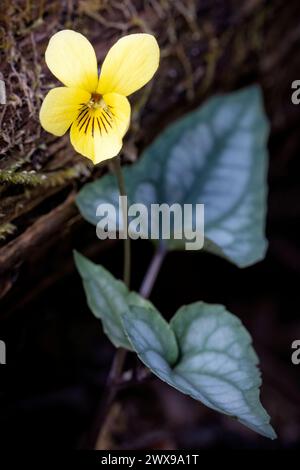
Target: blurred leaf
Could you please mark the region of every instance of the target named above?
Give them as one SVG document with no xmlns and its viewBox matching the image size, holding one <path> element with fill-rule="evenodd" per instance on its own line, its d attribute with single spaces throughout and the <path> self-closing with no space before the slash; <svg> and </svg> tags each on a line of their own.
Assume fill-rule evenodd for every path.
<svg viewBox="0 0 300 470">
<path fill-rule="evenodd" d="M 100 265 L 95 264 L 82 255 L 75 251 L 74 256 L 77 269 L 82 279 L 88 305 L 95 317 L 101 320 L 104 332 L 116 347 L 123 347 L 130 350 L 132 349 L 124 331 L 121 319 L 122 314 L 127 312 L 130 306 L 142 306 L 146 308 L 154 308 L 150 301 L 145 300 L 135 292 L 129 292 L 124 283 L 115 279 L 107 270 Z"/>
<path fill-rule="evenodd" d="M 251 344 L 251 337 L 241 323 L 238 318 L 226 311 L 222 305 L 210 305 L 199 302 L 180 308 L 168 326 L 159 313 L 142 307 L 133 307 L 124 314 L 123 318 L 124 326 L 133 347 L 142 361 L 161 379 L 182 392 L 191 396 L 213 409 L 238 418 L 240 422 L 255 431 L 273 440 L 276 436 L 270 424 L 270 418 L 262 406 L 259 399 L 259 388 L 261 384 L 260 374 L 257 366 L 258 360 Z M 178 352 L 176 356 L 175 340 L 178 345 Z"/>
<path fill-rule="evenodd" d="M 205 203 L 205 249 L 218 255 L 225 257 L 242 268 L 256 262 L 264 257 L 267 243 L 264 236 L 266 211 L 266 182 L 268 125 L 263 107 L 260 89 L 255 85 L 242 90 L 227 95 L 214 97 L 195 111 L 190 113 L 169 127 L 146 149 L 137 163 L 125 168 L 126 185 L 130 203 L 143 203 L 149 208 L 152 203 L 185 204 Z M 113 175 L 107 175 L 101 179 L 86 185 L 80 192 L 76 200 L 81 213 L 89 222 L 96 224 L 100 220 L 95 211 L 100 203 L 111 203 L 118 207 L 118 189 Z M 167 241 L 170 249 L 183 249 L 185 240 L 172 240 Z M 195 229 L 195 209 L 190 225 L 189 230 Z M 140 230 L 147 236 L 148 232 L 146 226 Z"/>
</svg>

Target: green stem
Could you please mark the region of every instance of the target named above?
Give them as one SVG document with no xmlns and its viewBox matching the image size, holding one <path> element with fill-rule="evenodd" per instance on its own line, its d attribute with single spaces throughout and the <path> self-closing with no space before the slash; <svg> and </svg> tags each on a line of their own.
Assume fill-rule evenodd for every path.
<svg viewBox="0 0 300 470">
<path fill-rule="evenodd" d="M 120 348 L 117 350 L 112 363 L 104 393 L 105 395 L 104 402 L 100 405 L 91 429 L 88 441 L 88 448 L 93 449 L 99 439 L 100 445 L 104 438 L 104 433 L 106 436 L 106 424 L 112 411 L 112 405 L 117 394 L 118 389 L 117 385 L 121 377 L 127 353 L 126 349 Z M 162 263 L 167 252 L 165 246 L 161 244 L 158 248 L 149 266 L 144 278 L 140 289 L 140 293 L 144 298 L 148 298 L 152 290 L 155 281 L 157 277 Z M 128 233 L 128 223 L 127 208 L 122 199 L 123 204 L 122 208 L 123 212 L 124 229 L 125 233 L 124 248 L 124 282 L 129 289 L 130 286 L 130 274 L 131 266 L 130 239 Z M 126 189 L 119 156 L 112 160 L 113 168 L 117 178 L 119 190 L 121 196 L 126 196 Z"/>
<path fill-rule="evenodd" d="M 130 239 L 128 233 L 128 220 L 127 209 L 125 201 L 122 198 L 122 207 L 124 227 L 123 228 L 125 233 L 124 248 L 124 269 L 123 278 L 124 282 L 129 289 L 130 286 L 131 262 L 131 250 Z M 122 170 L 119 155 L 112 160 L 113 166 L 118 183 L 120 195 L 124 197 L 127 196 L 124 178 Z"/>
<path fill-rule="evenodd" d="M 128 232 L 128 217 L 126 204 L 124 199 L 122 199 L 123 225 L 123 229 L 125 234 L 124 245 L 124 265 L 123 278 L 124 282 L 128 289 L 130 288 L 131 266 L 131 247 L 130 240 Z M 124 365 L 126 358 L 127 352 L 124 348 L 120 348 L 116 351 L 109 375 L 108 382 L 111 385 L 116 383 L 121 376 Z M 119 155 L 113 159 L 112 162 L 118 184 L 120 196 L 127 197 L 125 182 L 123 174 Z M 113 391 L 110 395 L 109 402 L 111 403 L 115 397 Z"/>
</svg>

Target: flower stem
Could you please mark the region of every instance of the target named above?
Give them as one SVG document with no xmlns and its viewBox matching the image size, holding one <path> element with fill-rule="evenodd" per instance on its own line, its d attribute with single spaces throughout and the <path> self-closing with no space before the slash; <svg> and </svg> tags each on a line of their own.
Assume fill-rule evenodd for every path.
<svg viewBox="0 0 300 470">
<path fill-rule="evenodd" d="M 108 410 L 114 399 L 117 392 L 114 386 L 121 376 L 126 358 L 127 352 L 124 348 L 118 348 L 115 354 L 108 378 L 108 388 L 111 389 L 108 395 L 106 406 Z M 124 224 L 123 229 L 125 233 L 124 246 L 124 262 L 123 281 L 129 290 L 130 285 L 131 265 L 131 246 L 128 231 L 128 217 L 126 204 L 124 199 L 122 199 L 123 224 Z M 119 155 L 112 159 L 113 168 L 117 179 L 120 196 L 127 196 L 126 188 Z M 93 437 L 97 439 L 99 433 L 99 429 L 96 429 L 96 435 Z M 106 411 L 104 409 L 104 414 L 103 418 L 105 421 L 105 415 Z"/>
<path fill-rule="evenodd" d="M 128 233 L 128 218 L 126 205 L 124 199 L 122 199 L 122 207 L 124 226 L 126 222 L 126 226 L 123 227 L 125 232 L 124 249 L 124 269 L 123 278 L 124 282 L 129 289 L 130 285 L 131 263 L 131 250 L 130 239 Z M 124 178 L 122 170 L 119 155 L 112 160 L 113 166 L 118 183 L 120 195 L 125 197 L 127 196 Z"/>
<path fill-rule="evenodd" d="M 127 352 L 124 348 L 118 348 L 115 354 L 108 377 L 104 393 L 105 394 L 104 403 L 101 403 L 98 410 L 88 437 L 87 447 L 93 449 L 99 440 L 101 440 L 101 432 L 106 422 L 113 402 L 117 392 L 115 385 L 117 383 L 121 376 L 126 358 Z M 124 263 L 123 280 L 128 289 L 130 286 L 131 262 L 131 252 L 130 239 L 128 233 L 128 217 L 126 204 L 124 198 L 122 198 L 123 229 L 125 233 L 124 244 Z M 119 155 L 111 160 L 114 173 L 116 175 L 120 196 L 127 196 L 126 188 Z"/>
<path fill-rule="evenodd" d="M 96 414 L 89 436 L 87 444 L 88 448 L 94 449 L 96 445 L 98 449 L 103 449 L 107 434 L 109 434 L 108 423 L 110 423 L 113 410 L 112 406 L 118 391 L 118 387 L 126 358 L 127 352 L 124 348 L 118 348 L 115 354 L 104 392 L 104 402 L 102 402 Z M 154 284 L 167 251 L 165 245 L 160 244 L 147 270 L 140 289 L 140 295 L 147 299 L 150 295 Z M 130 241 L 128 233 L 128 223 L 127 208 L 124 202 L 126 201 L 122 199 L 123 220 L 125 225 L 126 220 L 124 247 L 124 282 L 129 289 L 130 285 L 131 261 L 131 252 Z M 113 168 L 117 178 L 120 196 L 127 196 L 119 155 L 112 160 Z"/>
<path fill-rule="evenodd" d="M 123 203 L 125 202 L 122 198 L 123 225 L 124 224 L 123 230 L 125 231 L 124 248 L 124 261 L 123 280 L 128 289 L 130 288 L 131 266 L 131 247 L 130 240 L 128 232 L 128 217 L 126 204 Z M 126 358 L 127 352 L 124 348 L 120 348 L 116 351 L 109 375 L 108 382 L 109 384 L 113 384 L 117 382 L 122 373 L 123 368 Z M 120 196 L 127 196 L 126 188 L 120 160 L 120 156 L 119 155 L 112 160 L 113 166 L 117 179 L 119 190 Z M 110 397 L 110 402 L 113 402 L 114 396 Z"/>
</svg>

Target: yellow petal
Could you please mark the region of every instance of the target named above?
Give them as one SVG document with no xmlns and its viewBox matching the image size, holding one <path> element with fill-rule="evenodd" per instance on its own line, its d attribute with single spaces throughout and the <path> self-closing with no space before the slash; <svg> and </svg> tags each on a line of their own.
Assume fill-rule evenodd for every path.
<svg viewBox="0 0 300 470">
<path fill-rule="evenodd" d="M 124 96 L 114 93 L 104 94 L 103 98 L 111 113 L 114 118 L 114 123 L 121 138 L 124 136 L 128 129 L 130 121 L 130 117 L 131 111 L 129 100 Z"/>
<path fill-rule="evenodd" d="M 81 88 L 92 93 L 96 90 L 98 82 L 97 61 L 94 49 L 89 41 L 81 34 L 71 30 L 63 30 L 53 35 L 50 40 L 45 55 L 45 59 L 48 66 L 52 73 L 65 85 L 69 87 L 76 87 Z"/>
<path fill-rule="evenodd" d="M 77 152 L 86 157 L 94 161 L 95 154 L 94 147 L 94 139 L 91 132 L 85 132 L 85 128 L 88 118 L 81 122 L 83 123 L 78 122 L 79 120 L 75 121 L 72 125 L 70 132 L 70 136 L 71 142 Z M 82 124 L 83 127 L 81 127 L 81 123 Z"/>
<path fill-rule="evenodd" d="M 119 39 L 109 51 L 102 65 L 98 88 L 97 92 L 103 95 L 109 93 L 114 92 L 122 95 L 127 96 L 136 91 L 147 83 L 152 78 L 158 67 L 159 63 L 159 47 L 154 36 L 147 34 L 132 34 Z"/>
<path fill-rule="evenodd" d="M 42 127 L 47 131 L 57 136 L 62 136 L 68 129 L 78 115 L 79 110 L 83 103 L 85 103 L 89 101 L 91 94 L 83 90 L 75 88 L 58 87 L 51 90 L 46 96 L 42 104 L 39 117 Z"/>
<path fill-rule="evenodd" d="M 94 160 L 93 160 L 95 164 L 99 163 L 107 159 L 113 158 L 113 157 L 117 156 L 121 149 L 123 144 L 122 139 L 115 133 L 110 133 L 106 135 L 100 135 L 97 131 L 95 134 L 95 149 Z"/>
<path fill-rule="evenodd" d="M 71 142 L 77 152 L 90 159 L 96 164 L 104 160 L 112 158 L 118 154 L 122 147 L 122 138 L 128 128 L 130 117 L 130 106 L 126 97 L 115 94 L 109 94 L 102 97 L 98 108 L 89 108 L 83 107 L 76 120 L 72 125 L 70 134 Z"/>
</svg>

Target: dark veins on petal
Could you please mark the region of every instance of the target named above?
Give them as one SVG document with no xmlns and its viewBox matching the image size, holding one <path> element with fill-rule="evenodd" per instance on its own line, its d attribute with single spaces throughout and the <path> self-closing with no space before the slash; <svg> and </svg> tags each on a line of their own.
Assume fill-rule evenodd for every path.
<svg viewBox="0 0 300 470">
<path fill-rule="evenodd" d="M 112 128 L 113 123 L 115 115 L 112 110 L 113 107 L 109 105 L 107 108 L 102 108 L 100 116 L 95 116 L 91 114 L 96 112 L 84 103 L 83 103 L 79 109 L 79 113 L 76 120 L 80 133 L 82 129 L 86 135 L 89 130 L 90 122 L 91 124 L 91 134 L 94 138 L 95 126 L 95 119 L 97 122 L 101 137 L 103 134 L 103 132 L 108 133 L 108 128 Z"/>
</svg>

